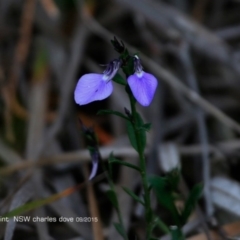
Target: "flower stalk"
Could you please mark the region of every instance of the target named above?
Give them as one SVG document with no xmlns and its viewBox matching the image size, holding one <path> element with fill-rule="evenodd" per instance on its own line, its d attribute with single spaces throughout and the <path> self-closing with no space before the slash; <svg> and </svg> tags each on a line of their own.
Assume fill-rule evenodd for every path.
<svg viewBox="0 0 240 240">
<path fill-rule="evenodd" d="M 102 160 L 101 155 L 99 151 L 99 148 L 97 138 L 92 128 L 89 128 L 84 125 L 81 120 L 79 120 L 89 151 L 92 159 L 93 165 L 93 166 L 89 179 L 90 180 L 94 177 L 95 177 L 98 165 L 100 162 L 104 172 L 110 188 L 109 192 L 108 190 L 109 197 L 113 204 L 116 210 L 118 218 L 119 223 L 117 223 L 117 224 L 121 230 L 120 229 L 120 234 L 121 234 L 124 240 L 128 240 L 127 232 L 126 231 L 124 227 L 122 215 L 120 209 L 119 203 L 118 201 L 116 192 L 115 187 L 109 172 Z"/>
<path fill-rule="evenodd" d="M 130 119 L 131 119 L 137 146 L 136 150 L 137 150 L 139 158 L 139 164 L 140 172 L 144 193 L 145 221 L 146 219 L 146 240 L 150 240 L 154 226 L 153 219 L 153 215 L 151 207 L 150 191 L 147 178 L 146 165 L 146 161 L 144 153 L 145 147 L 142 143 L 141 139 L 142 137 L 140 134 L 138 123 L 138 115 L 136 108 L 136 98 L 143 106 L 145 105 L 149 105 L 151 101 L 154 94 L 155 90 L 157 86 L 157 81 L 154 76 L 151 80 L 153 79 L 154 83 L 152 94 L 153 94 L 148 100 L 149 104 L 142 104 L 141 98 L 139 101 L 139 96 L 135 93 L 134 95 L 133 92 L 135 89 L 130 86 L 132 85 L 127 85 L 125 89 L 128 95 L 130 102 L 131 108 L 131 112 Z M 141 77 L 144 73 L 139 58 L 135 55 L 132 59 L 129 55 L 127 50 L 121 54 L 121 57 L 123 65 L 122 68 L 125 75 L 128 80 L 131 78 L 138 78 L 132 74 L 136 73 L 134 74 Z"/>
<path fill-rule="evenodd" d="M 150 195 L 150 190 L 147 177 L 146 168 L 146 160 L 144 155 L 144 151 L 146 143 L 146 132 L 149 128 L 149 124 L 144 124 L 140 116 L 136 110 L 136 101 L 143 106 L 149 106 L 153 99 L 157 86 L 157 79 L 152 74 L 144 72 L 138 56 L 129 54 L 128 51 L 123 44 L 114 39 L 112 42 L 116 51 L 120 53 L 120 57 L 112 61 L 106 65 L 106 70 L 101 74 L 96 74 L 92 73 L 83 75 L 79 80 L 75 89 L 74 96 L 76 102 L 80 105 L 84 105 L 89 103 L 107 98 L 113 91 L 113 86 L 111 80 L 113 80 L 119 69 L 122 68 L 127 80 L 121 85 L 124 85 L 130 101 L 131 107 L 131 112 L 126 113 L 128 116 L 112 111 L 110 113 L 120 116 L 126 120 L 129 128 L 130 133 L 129 137 L 132 144 L 139 156 L 139 167 L 135 166 L 133 168 L 140 172 L 144 193 L 144 201 L 138 200 L 140 202 L 144 205 L 145 209 L 146 231 L 146 240 L 150 240 L 152 235 L 153 228 L 155 227 L 156 223 L 153 219 L 153 213 L 151 208 Z M 106 171 L 106 176 L 110 186 L 109 197 L 117 212 L 119 223 L 115 227 L 125 240 L 129 239 L 123 225 L 123 221 L 115 191 L 114 186 L 108 171 Z M 96 173 L 96 169 L 93 168 L 91 179 Z M 93 166 L 97 166 L 95 163 L 93 160 Z M 128 191 L 132 197 L 134 194 Z M 134 199 L 139 199 L 136 195 Z M 103 169 L 106 169 L 103 164 Z"/>
<path fill-rule="evenodd" d="M 115 199 L 115 209 L 117 213 L 119 224 L 121 227 L 121 234 L 124 240 L 129 240 L 128 237 L 127 233 L 124 226 L 123 219 L 119 204 L 117 197 Z M 102 161 L 101 160 L 103 170 L 104 170 L 106 178 L 107 178 L 108 183 L 110 187 L 110 189 L 115 196 L 117 196 L 114 183 L 113 182 L 110 176 L 109 172 Z"/>
<path fill-rule="evenodd" d="M 146 239 L 149 240 L 151 239 L 151 236 L 153 228 L 152 226 L 153 224 L 153 216 L 151 206 L 150 196 L 150 192 L 148 184 L 146 169 L 146 160 L 144 154 L 144 146 L 142 146 L 142 144 L 140 140 L 142 136 L 139 136 L 139 131 L 140 130 L 136 129 L 136 125 L 137 119 L 136 102 L 130 90 L 130 89 L 127 90 L 130 101 L 131 107 L 131 112 L 132 120 L 134 128 L 135 137 L 137 141 L 137 145 L 139 158 L 139 165 L 142 183 L 143 185 L 144 194 L 145 214 L 145 218 L 147 226 L 146 227 Z"/>
<path fill-rule="evenodd" d="M 79 80 L 74 91 L 74 97 L 76 104 L 83 105 L 96 101 L 102 100 L 110 96 L 113 90 L 113 86 L 112 81 L 124 86 L 130 102 L 131 108 L 131 112 L 125 107 L 125 114 L 117 111 L 109 110 L 101 110 L 97 114 L 112 114 L 122 118 L 127 124 L 127 130 L 129 139 L 132 146 L 137 152 L 139 157 L 139 166 L 117 159 L 111 154 L 109 158 L 109 166 L 108 170 L 101 160 L 96 137 L 92 129 L 87 128 L 81 123 L 84 132 L 86 137 L 89 141 L 89 149 L 92 159 L 92 170 L 89 179 L 90 180 L 96 175 L 98 167 L 98 163 L 102 162 L 102 167 L 105 172 L 110 188 L 107 192 L 107 195 L 116 210 L 119 222 L 114 224 L 115 228 L 124 240 L 128 240 L 128 236 L 127 231 L 124 227 L 123 220 L 112 177 L 112 169 L 111 165 L 115 163 L 131 168 L 139 172 L 141 178 L 144 195 L 142 199 L 129 189 L 123 186 L 123 190 L 135 200 L 143 205 L 145 209 L 146 232 L 144 240 L 154 240 L 153 233 L 154 228 L 157 226 L 165 233 L 171 233 L 172 240 L 184 240 L 185 238 L 182 232 L 182 228 L 187 221 L 203 190 L 203 184 L 195 185 L 190 194 L 182 211 L 179 211 L 175 205 L 175 199 L 174 195 L 177 191 L 180 177 L 176 169 L 169 173 L 166 177 L 154 176 L 147 176 L 146 160 L 144 155 L 146 143 L 146 131 L 150 130 L 151 123 L 144 123 L 136 108 L 136 102 L 145 107 L 150 105 L 154 97 L 158 82 L 154 75 L 143 70 L 140 59 L 137 55 L 130 55 L 123 43 L 114 38 L 111 42 L 114 48 L 120 55 L 118 58 L 105 65 L 106 69 L 102 74 L 91 73 L 83 75 Z M 152 189 L 155 192 L 158 202 L 170 212 L 175 226 L 168 228 L 166 224 L 154 213 L 151 207 L 151 202 L 150 195 Z M 126 77 L 126 80 L 117 73 L 121 67 Z"/>
</svg>

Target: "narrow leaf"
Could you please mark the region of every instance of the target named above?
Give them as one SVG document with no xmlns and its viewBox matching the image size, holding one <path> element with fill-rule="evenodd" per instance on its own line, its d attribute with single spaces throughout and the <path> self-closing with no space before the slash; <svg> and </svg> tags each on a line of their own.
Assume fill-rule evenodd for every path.
<svg viewBox="0 0 240 240">
<path fill-rule="evenodd" d="M 120 117 L 129 121 L 129 118 L 120 112 L 111 110 L 109 110 L 105 109 L 107 110 L 102 110 L 98 111 L 97 115 L 115 115 Z"/>
<path fill-rule="evenodd" d="M 137 112 L 136 114 L 135 121 L 134 123 L 129 121 L 127 123 L 127 131 L 130 142 L 133 148 L 138 152 L 144 152 L 145 147 L 146 143 L 146 134 L 145 130 L 142 129 L 143 124 L 144 125 L 143 121 L 141 117 Z"/>
<path fill-rule="evenodd" d="M 135 133 L 134 127 L 133 126 L 131 122 L 129 121 L 127 121 L 127 131 L 130 142 L 133 148 L 138 152 L 138 147 L 136 138 Z"/>
<path fill-rule="evenodd" d="M 7 217 L 11 218 L 11 217 L 20 215 L 29 211 L 40 207 L 51 203 L 60 199 L 64 197 L 68 196 L 73 193 L 82 188 L 85 184 L 83 183 L 80 184 L 66 189 L 61 192 L 58 193 L 50 196 L 46 198 L 33 201 L 32 201 L 14 209 L 7 213 L 2 215 L 2 217 Z"/>
<path fill-rule="evenodd" d="M 113 163 L 117 163 L 124 166 L 134 169 L 140 172 L 142 170 L 137 166 L 127 162 L 115 159 L 116 160 L 112 160 L 111 163 L 112 164 Z"/>
<path fill-rule="evenodd" d="M 197 203 L 197 202 L 201 196 L 203 191 L 203 184 L 201 183 L 196 185 L 195 185 L 191 191 L 187 200 L 185 204 L 184 211 L 183 209 L 182 216 L 182 221 L 184 225 L 187 221 L 190 215 L 194 209 Z"/>
<path fill-rule="evenodd" d="M 140 127 L 139 126 L 138 130 L 143 130 L 147 132 L 148 131 L 151 129 L 151 123 L 148 123 L 144 124 Z"/>
<path fill-rule="evenodd" d="M 125 187 L 122 187 L 125 192 L 129 195 L 136 201 L 140 203 L 144 206 L 145 204 L 142 199 L 141 199 L 133 192 L 129 189 Z"/>
<path fill-rule="evenodd" d="M 176 192 L 178 190 L 178 186 L 180 181 L 180 170 L 177 168 L 172 169 L 170 172 L 169 171 L 166 177 L 167 184 L 168 184 L 172 192 Z"/>
<path fill-rule="evenodd" d="M 53 202 L 59 199 L 59 194 L 56 194 L 44 199 L 36 200 L 25 204 L 19 207 L 18 207 L 7 213 L 2 215 L 2 217 L 9 217 L 9 218 L 20 215 L 29 211 L 40 207 Z"/>
<path fill-rule="evenodd" d="M 113 153 L 112 151 L 108 159 L 109 171 L 109 173 L 112 179 L 112 161 L 114 161 L 115 157 L 114 159 Z"/>
<path fill-rule="evenodd" d="M 162 220 L 157 217 L 156 221 L 156 225 L 157 225 L 159 229 L 161 229 L 164 233 L 169 234 L 170 232 L 169 228 L 168 227 Z"/>
<path fill-rule="evenodd" d="M 120 74 L 116 74 L 112 80 L 117 83 L 125 86 L 127 85 L 126 81 Z"/>
<path fill-rule="evenodd" d="M 172 238 L 170 239 L 175 240 L 185 240 L 185 238 L 181 230 L 181 228 L 180 230 L 177 226 L 173 226 L 169 229 L 171 230 L 171 234 Z"/>
<path fill-rule="evenodd" d="M 175 199 L 174 198 L 170 187 L 169 186 L 167 179 L 162 177 L 156 176 L 153 176 L 149 177 L 149 182 L 152 186 L 152 187 L 156 194 L 158 202 L 171 213 L 171 215 L 176 225 L 181 226 L 181 219 L 174 202 Z"/>
<path fill-rule="evenodd" d="M 123 227 L 120 223 L 114 223 L 114 225 L 119 234 L 125 239 L 126 239 L 126 235 L 125 231 Z"/>
<path fill-rule="evenodd" d="M 145 131 L 149 131 L 151 128 L 151 123 L 147 123 L 143 125 L 143 127 Z"/>
<path fill-rule="evenodd" d="M 106 193 L 108 197 L 115 209 L 119 208 L 118 207 L 118 202 L 115 192 L 111 190 L 108 190 Z"/>
</svg>

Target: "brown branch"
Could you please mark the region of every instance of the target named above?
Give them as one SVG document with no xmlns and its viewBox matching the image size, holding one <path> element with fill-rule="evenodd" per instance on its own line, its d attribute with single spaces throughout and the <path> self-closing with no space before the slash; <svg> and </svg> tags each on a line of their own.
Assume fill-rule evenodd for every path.
<svg viewBox="0 0 240 240">
<path fill-rule="evenodd" d="M 4 94 L 5 108 L 5 123 L 7 127 L 8 131 L 6 134 L 10 141 L 14 141 L 14 137 L 13 133 L 11 129 L 12 123 L 12 112 L 14 112 L 14 109 L 18 109 L 21 113 L 25 114 L 25 111 L 18 102 L 16 96 L 16 86 L 19 76 L 21 70 L 26 60 L 28 53 L 29 47 L 31 40 L 31 34 L 32 30 L 35 7 L 36 0 L 26 0 L 23 9 L 21 21 L 20 31 L 19 36 L 20 34 L 19 40 L 17 46 L 15 50 L 15 54 L 11 72 L 8 81 L 7 85 L 3 89 Z"/>
<path fill-rule="evenodd" d="M 5 176 L 13 173 L 19 171 L 31 168 L 47 166 L 64 163 L 76 163 L 80 164 L 91 161 L 90 156 L 88 150 L 82 150 L 78 151 L 72 152 L 41 158 L 36 162 L 34 162 L 28 159 L 17 162 L 7 166 L 0 169 L 0 175 Z M 136 151 L 130 147 L 114 147 L 110 146 L 108 147 L 101 147 L 100 152 L 103 159 L 107 159 L 112 151 L 115 157 L 126 158 L 132 159 L 137 156 Z M 240 139 L 235 139 L 235 140 L 216 143 L 215 145 L 209 145 L 209 153 L 213 153 L 222 158 L 222 153 L 226 154 L 231 153 L 235 150 L 240 150 Z M 202 150 L 202 146 L 197 144 L 196 145 L 182 146 L 178 146 L 179 153 L 184 156 L 192 156 L 201 154 Z M 148 154 L 149 150 L 147 147 L 145 154 Z M 5 155 L 0 155 L 2 157 L 8 157 Z M 221 149 L 221 151 L 217 149 Z"/>
</svg>

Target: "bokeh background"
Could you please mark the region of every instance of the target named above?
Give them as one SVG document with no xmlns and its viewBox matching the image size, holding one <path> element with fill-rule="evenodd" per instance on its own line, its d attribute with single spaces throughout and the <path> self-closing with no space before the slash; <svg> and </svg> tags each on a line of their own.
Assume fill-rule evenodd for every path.
<svg viewBox="0 0 240 240">
<path fill-rule="evenodd" d="M 21 223 L 11 220 L 7 223 L 1 220 L 1 239 L 86 240 L 121 239 L 113 226 L 116 221 L 116 214 L 106 196 L 106 191 L 109 187 L 100 167 L 96 179 L 90 184 L 84 183 L 91 169 L 91 160 L 81 131 L 79 117 L 87 127 L 93 127 L 98 137 L 102 157 L 105 161 L 111 152 L 116 156 L 126 161 L 137 163 L 137 155 L 128 142 L 125 121 L 114 116 L 96 116 L 99 109 L 112 109 L 124 112 L 124 107 L 129 108 L 127 96 L 123 88 L 114 83 L 114 92 L 109 98 L 83 106 L 76 106 L 73 97 L 73 91 L 78 80 L 83 74 L 92 72 L 101 73 L 105 69 L 101 66 L 118 57 L 110 42 L 114 36 L 123 41 L 132 53 L 138 53 L 145 70 L 155 75 L 159 82 L 157 92 L 151 105 L 146 108 L 137 106 L 145 121 L 152 123 L 152 128 L 148 135 L 148 143 L 146 152 L 148 173 L 162 175 L 177 167 L 181 167 L 181 180 L 179 186 L 179 193 L 186 197 L 193 184 L 204 182 L 204 191 L 203 196 L 184 229 L 190 240 L 219 239 L 232 239 L 240 234 L 240 166 L 239 162 L 240 146 L 240 0 L 87 0 L 0 0 L 0 177 L 0 215 L 33 200 L 42 199 L 62 193 L 61 198 L 21 215 L 44 217 L 42 222 L 25 221 Z M 144 210 L 137 204 L 122 190 L 121 186 L 126 186 L 137 194 L 141 195 L 140 179 L 134 171 L 124 167 L 115 166 L 114 171 L 114 181 L 116 185 L 125 225 L 128 230 L 130 239 L 144 239 Z M 46 217 L 58 218 L 95 217 L 98 221 L 91 220 L 83 223 L 75 222 L 50 222 Z M 171 225 L 169 214 L 157 204 L 153 197 L 152 206 L 166 224 Z M 160 239 L 171 239 L 158 229 L 155 234 Z M 184 201 L 184 197 L 175 203 L 181 207 Z M 79 190 L 74 190 L 74 186 L 83 183 Z"/>
</svg>

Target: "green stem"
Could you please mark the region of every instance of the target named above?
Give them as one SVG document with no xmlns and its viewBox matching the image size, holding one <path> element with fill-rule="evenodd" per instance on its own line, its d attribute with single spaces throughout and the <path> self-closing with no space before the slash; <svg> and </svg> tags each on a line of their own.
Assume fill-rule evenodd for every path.
<svg viewBox="0 0 240 240">
<path fill-rule="evenodd" d="M 174 227 L 171 227 L 171 232 L 172 240 L 184 240 L 186 239 L 181 229 L 176 226 L 172 226 Z"/>
<path fill-rule="evenodd" d="M 116 198 L 117 201 L 116 210 L 119 222 L 122 227 L 122 228 L 124 231 L 124 237 L 123 235 L 124 240 L 128 240 L 128 237 L 124 227 L 123 220 L 119 205 L 118 199 Z M 109 184 L 110 188 L 114 193 L 116 195 L 115 187 L 113 182 L 110 176 L 109 175 L 108 171 L 103 162 L 101 160 L 102 167 L 104 171 Z"/>
<path fill-rule="evenodd" d="M 157 225 L 159 229 L 165 234 L 170 234 L 170 231 L 168 227 L 162 220 L 158 218 L 157 220 L 156 227 Z M 154 217 L 156 217 L 155 215 Z"/>
<path fill-rule="evenodd" d="M 153 221 L 152 211 L 151 206 L 150 197 L 150 193 L 148 185 L 147 177 L 146 172 L 146 162 L 144 154 L 144 150 L 142 146 L 141 145 L 141 140 L 139 134 L 139 132 L 134 123 L 135 122 L 137 121 L 137 113 L 135 104 L 135 100 L 131 93 L 129 93 L 130 102 L 131 106 L 132 118 L 136 141 L 137 141 L 138 151 L 139 158 L 140 162 L 139 166 L 141 170 L 141 177 L 144 191 L 145 209 L 145 217 L 147 226 L 146 235 L 146 239 L 149 240 L 151 237 Z"/>
</svg>

